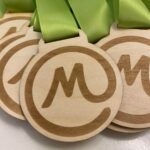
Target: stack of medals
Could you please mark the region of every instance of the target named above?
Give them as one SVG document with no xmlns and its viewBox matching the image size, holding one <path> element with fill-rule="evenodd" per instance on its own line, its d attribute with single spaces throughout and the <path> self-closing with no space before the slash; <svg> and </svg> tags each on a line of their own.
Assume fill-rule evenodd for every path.
<svg viewBox="0 0 150 150">
<path fill-rule="evenodd" d="M 115 25 L 111 15 L 112 11 L 107 0 L 98 1 L 94 0 L 87 10 L 82 7 L 87 5 L 86 0 L 68 0 L 68 3 L 64 0 L 54 3 L 48 0 L 36 0 L 36 9 L 34 13 L 13 13 L 8 11 L 0 20 L 0 107 L 6 112 L 17 119 L 26 120 L 39 132 L 47 137 L 58 141 L 69 142 L 76 142 L 91 138 L 108 128 L 118 132 L 127 133 L 135 133 L 147 130 L 150 126 L 150 69 L 150 30 L 145 28 L 142 24 L 135 26 L 131 26 L 131 28 L 143 28 L 145 29 L 124 29 L 119 28 Z M 93 7 L 98 9 L 93 11 L 98 13 L 100 9 L 104 13 L 97 19 L 89 19 L 87 12 L 92 12 Z M 146 27 L 150 28 L 150 12 L 144 21 L 147 22 Z M 149 12 L 145 3 L 142 3 L 143 7 Z M 124 26 L 120 23 L 118 18 L 118 26 Z M 42 16 L 42 12 L 49 15 Z M 104 12 L 103 6 L 107 7 Z M 106 27 L 103 31 L 101 26 Z M 110 19 L 105 20 L 106 16 Z"/>
</svg>

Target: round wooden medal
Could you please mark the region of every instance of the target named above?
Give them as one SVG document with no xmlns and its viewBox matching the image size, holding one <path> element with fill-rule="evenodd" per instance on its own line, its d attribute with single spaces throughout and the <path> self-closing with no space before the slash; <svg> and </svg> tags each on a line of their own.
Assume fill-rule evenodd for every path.
<svg viewBox="0 0 150 150">
<path fill-rule="evenodd" d="M 122 97 L 122 86 L 121 77 L 118 69 L 114 62 L 107 54 L 97 47 L 84 41 L 76 42 L 70 41 L 59 44 L 59 42 L 46 44 L 41 45 L 38 47 L 43 48 L 38 55 L 35 56 L 26 68 L 21 81 L 20 95 L 21 105 L 24 114 L 31 125 L 39 132 L 47 137 L 58 141 L 69 142 L 74 142 L 87 139 L 99 133 L 109 125 L 116 115 L 120 106 Z"/>
<path fill-rule="evenodd" d="M 114 131 L 122 133 L 137 133 L 144 132 L 146 129 L 141 130 L 143 129 L 136 129 L 124 127 L 117 125 L 113 123 L 111 125 L 110 124 L 108 128 Z"/>
<path fill-rule="evenodd" d="M 149 66 L 150 68 L 150 30 L 126 30 L 120 29 L 120 30 L 113 28 L 110 35 L 107 37 L 101 40 L 97 45 L 103 49 L 105 51 L 113 58 L 117 65 L 119 69 L 122 76 L 124 88 L 122 106 L 121 104 L 120 110 L 115 119 L 116 120 L 112 121 L 118 125 L 129 128 L 146 128 L 150 127 L 150 83 L 149 85 L 150 81 L 149 82 L 150 77 L 149 72 L 150 74 Z"/>
<path fill-rule="evenodd" d="M 19 32 L 12 36 L 16 39 L 16 40 L 6 46 L 5 47 L 5 48 L 1 50 L 0 57 L 0 104 L 1 108 L 7 112 L 9 114 L 19 119 L 24 119 L 24 116 L 21 109 L 19 99 L 19 95 L 20 81 L 24 70 L 35 54 L 37 54 L 38 50 L 38 43 L 40 39 L 40 34 L 33 32 L 33 28 L 29 28 L 25 36 L 24 32 L 20 33 Z M 11 40 L 7 37 L 6 36 L 5 41 L 3 38 L 3 43 L 8 43 L 7 40 Z M 17 39 L 17 37 L 19 36 L 23 36 L 21 37 Z"/>
<path fill-rule="evenodd" d="M 23 13 L 7 13 L 9 14 L 5 14 L 3 18 L 0 19 L 0 39 L 2 39 L 4 37 L 13 33 L 15 33 L 19 31 L 25 23 L 29 22 L 30 18 L 31 18 L 31 14 L 25 13 L 21 14 Z"/>
</svg>

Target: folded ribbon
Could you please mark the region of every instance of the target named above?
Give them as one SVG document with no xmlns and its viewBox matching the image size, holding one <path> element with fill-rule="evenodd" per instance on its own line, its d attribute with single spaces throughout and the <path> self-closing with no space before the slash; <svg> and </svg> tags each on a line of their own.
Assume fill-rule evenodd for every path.
<svg viewBox="0 0 150 150">
<path fill-rule="evenodd" d="M 37 11 L 36 9 L 32 16 L 30 25 L 33 26 L 35 31 L 40 32 L 41 32 L 41 30 L 39 20 L 37 13 Z"/>
<path fill-rule="evenodd" d="M 87 35 L 88 38 L 90 42 L 94 43 L 98 41 L 109 33 L 110 27 L 112 25 L 113 19 L 111 8 L 107 1 L 108 0 L 93 0 L 89 1 L 85 0 L 68 0 L 69 3 L 77 20 L 80 27 Z"/>
<path fill-rule="evenodd" d="M 6 11 L 13 12 L 33 12 L 35 9 L 35 4 L 34 0 L 22 0 L 24 1 L 18 0 L 0 0 L 0 17 L 2 17 Z"/>
<path fill-rule="evenodd" d="M 40 29 L 41 29 L 42 34 L 45 41 L 46 42 L 50 42 L 59 40 L 73 37 L 78 35 L 79 34 L 78 27 L 74 18 L 65 0 L 36 0 L 37 11 L 37 15 L 35 19 L 34 20 L 34 28 L 39 30 Z M 38 21 L 39 19 L 39 23 L 38 25 Z M 40 25 L 40 28 L 38 26 Z"/>
<path fill-rule="evenodd" d="M 118 23 L 118 27 L 129 28 L 150 28 L 150 0 L 114 0 L 114 8 L 116 19 Z"/>
<path fill-rule="evenodd" d="M 36 10 L 32 18 L 31 24 L 34 25 L 34 29 L 37 31 L 41 31 L 45 42 L 50 42 L 54 41 L 73 37 L 78 36 L 79 32 L 78 30 L 79 28 L 85 32 L 88 38 L 91 43 L 95 43 L 108 34 L 111 26 L 114 20 L 113 17 L 115 18 L 119 27 L 128 28 L 150 28 L 150 0 L 88 0 L 90 1 L 84 0 L 36 0 Z M 35 9 L 35 5 L 34 0 L 26 0 L 22 1 L 20 0 L 0 0 L 0 16 L 2 16 L 6 10 L 13 12 L 33 12 Z"/>
<path fill-rule="evenodd" d="M 143 0 L 143 1 L 149 10 L 150 12 L 150 0 Z"/>
<path fill-rule="evenodd" d="M 40 30 L 41 27 L 41 31 L 43 35 L 43 37 L 46 42 L 50 42 L 67 38 L 73 37 L 78 35 L 78 28 L 80 28 L 86 33 L 88 38 L 90 42 L 94 43 L 104 36 L 108 34 L 113 20 L 112 12 L 110 6 L 107 1 L 108 0 L 94 0 L 90 1 L 84 0 L 54 0 L 46 0 L 40 1 L 42 0 L 36 0 L 37 12 L 38 16 L 34 18 L 34 29 L 39 30 Z M 39 25 L 38 22 L 38 18 L 39 20 Z"/>
<path fill-rule="evenodd" d="M 62 1 L 58 0 L 54 1 L 50 0 L 45 0 L 43 1 L 37 0 L 37 8 L 39 20 L 45 42 L 49 42 L 70 37 L 75 36 L 77 32 L 75 22 L 75 20 L 79 28 L 85 32 L 88 38 L 91 43 L 95 43 L 108 34 L 111 26 L 113 22 L 115 17 L 119 27 L 128 28 L 150 28 L 150 0 L 93 0 L 89 1 L 85 0 L 64 0 Z M 66 9 L 69 14 L 69 7 L 72 14 L 71 18 L 67 18 L 64 13 Z M 36 23 L 34 28 L 40 30 L 38 21 L 38 17 L 35 21 Z M 113 13 L 111 8 L 113 8 Z M 68 22 L 66 22 L 69 21 L 69 25 Z"/>
</svg>

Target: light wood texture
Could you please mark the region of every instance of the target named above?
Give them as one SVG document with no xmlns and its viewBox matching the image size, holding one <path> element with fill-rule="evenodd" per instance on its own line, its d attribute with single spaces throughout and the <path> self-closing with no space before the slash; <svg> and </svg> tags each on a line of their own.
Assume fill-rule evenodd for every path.
<svg viewBox="0 0 150 150">
<path fill-rule="evenodd" d="M 128 133 L 126 134 L 131 133 L 131 134 L 134 133 L 138 133 L 146 131 L 146 129 L 141 130 L 143 129 L 138 129 L 128 128 L 117 125 L 113 123 L 108 127 L 108 128 L 114 131 L 122 133 Z"/>
<path fill-rule="evenodd" d="M 84 140 L 94 136 L 102 131 L 109 125 L 116 115 L 120 106 L 122 97 L 122 83 L 120 73 L 114 62 L 106 53 L 99 48 L 91 44 L 87 43 L 86 38 L 85 40 L 81 38 L 72 39 L 45 44 L 42 40 L 40 43 L 39 48 L 40 53 L 34 57 L 27 67 L 23 75 L 21 82 L 20 94 L 21 106 L 26 118 L 35 129 L 42 134 L 52 139 L 65 142 L 74 142 Z"/>
<path fill-rule="evenodd" d="M 150 77 L 149 72 L 150 74 L 149 66 L 150 68 L 150 30 L 142 30 L 134 29 L 130 30 L 124 29 L 118 29 L 114 26 L 111 31 L 110 35 L 98 42 L 96 45 L 101 48 L 106 52 L 113 58 L 120 70 L 122 77 L 124 88 L 122 106 L 121 104 L 120 110 L 115 119 L 113 122 L 121 126 L 131 128 L 149 128 L 150 126 L 150 80 L 149 82 Z"/>
<path fill-rule="evenodd" d="M 18 14 L 14 13 L 7 13 L 9 14 L 5 14 L 3 18 L 0 18 L 0 39 L 2 39 L 4 37 L 13 33 L 15 33 L 19 31 L 25 23 L 29 23 L 30 17 L 31 19 L 31 14 L 27 13 L 16 13 Z"/>
<path fill-rule="evenodd" d="M 39 33 L 34 32 L 32 28 L 24 27 L 21 31 L 8 36 L 0 41 L 0 69 L 0 105 L 2 108 L 4 110 L 9 114 L 19 119 L 24 119 L 24 118 L 20 105 L 19 100 L 19 96 L 20 80 L 22 76 L 24 70 L 26 66 L 36 53 L 37 55 L 38 49 L 38 44 L 41 37 Z"/>
</svg>

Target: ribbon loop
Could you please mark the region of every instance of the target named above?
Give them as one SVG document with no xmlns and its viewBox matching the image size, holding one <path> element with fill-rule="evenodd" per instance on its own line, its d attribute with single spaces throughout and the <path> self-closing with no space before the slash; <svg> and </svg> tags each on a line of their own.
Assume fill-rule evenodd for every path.
<svg viewBox="0 0 150 150">
<path fill-rule="evenodd" d="M 46 42 L 50 42 L 59 40 L 73 37 L 78 35 L 79 33 L 77 25 L 69 8 L 65 0 L 36 0 L 37 11 L 39 22 L 41 29 L 42 34 L 45 41 Z"/>
<path fill-rule="evenodd" d="M 119 13 L 115 16 L 117 16 L 118 25 L 119 27 L 130 28 L 149 28 L 150 26 L 150 9 L 149 11 L 150 3 L 149 5 L 150 0 L 115 0 L 114 7 L 118 12 L 116 13 Z"/>
<path fill-rule="evenodd" d="M 93 0 L 89 1 L 85 0 L 68 0 L 69 3 L 77 20 L 80 27 L 87 35 L 88 38 L 90 42 L 94 43 L 100 40 L 101 38 L 109 33 L 110 27 L 112 25 L 113 19 L 112 12 L 109 3 L 108 4 L 107 0 Z"/>
<path fill-rule="evenodd" d="M 2 17 L 6 11 L 13 12 L 33 12 L 35 9 L 35 5 L 34 0 L 22 0 L 24 1 L 18 0 L 0 0 L 0 17 Z"/>
</svg>

